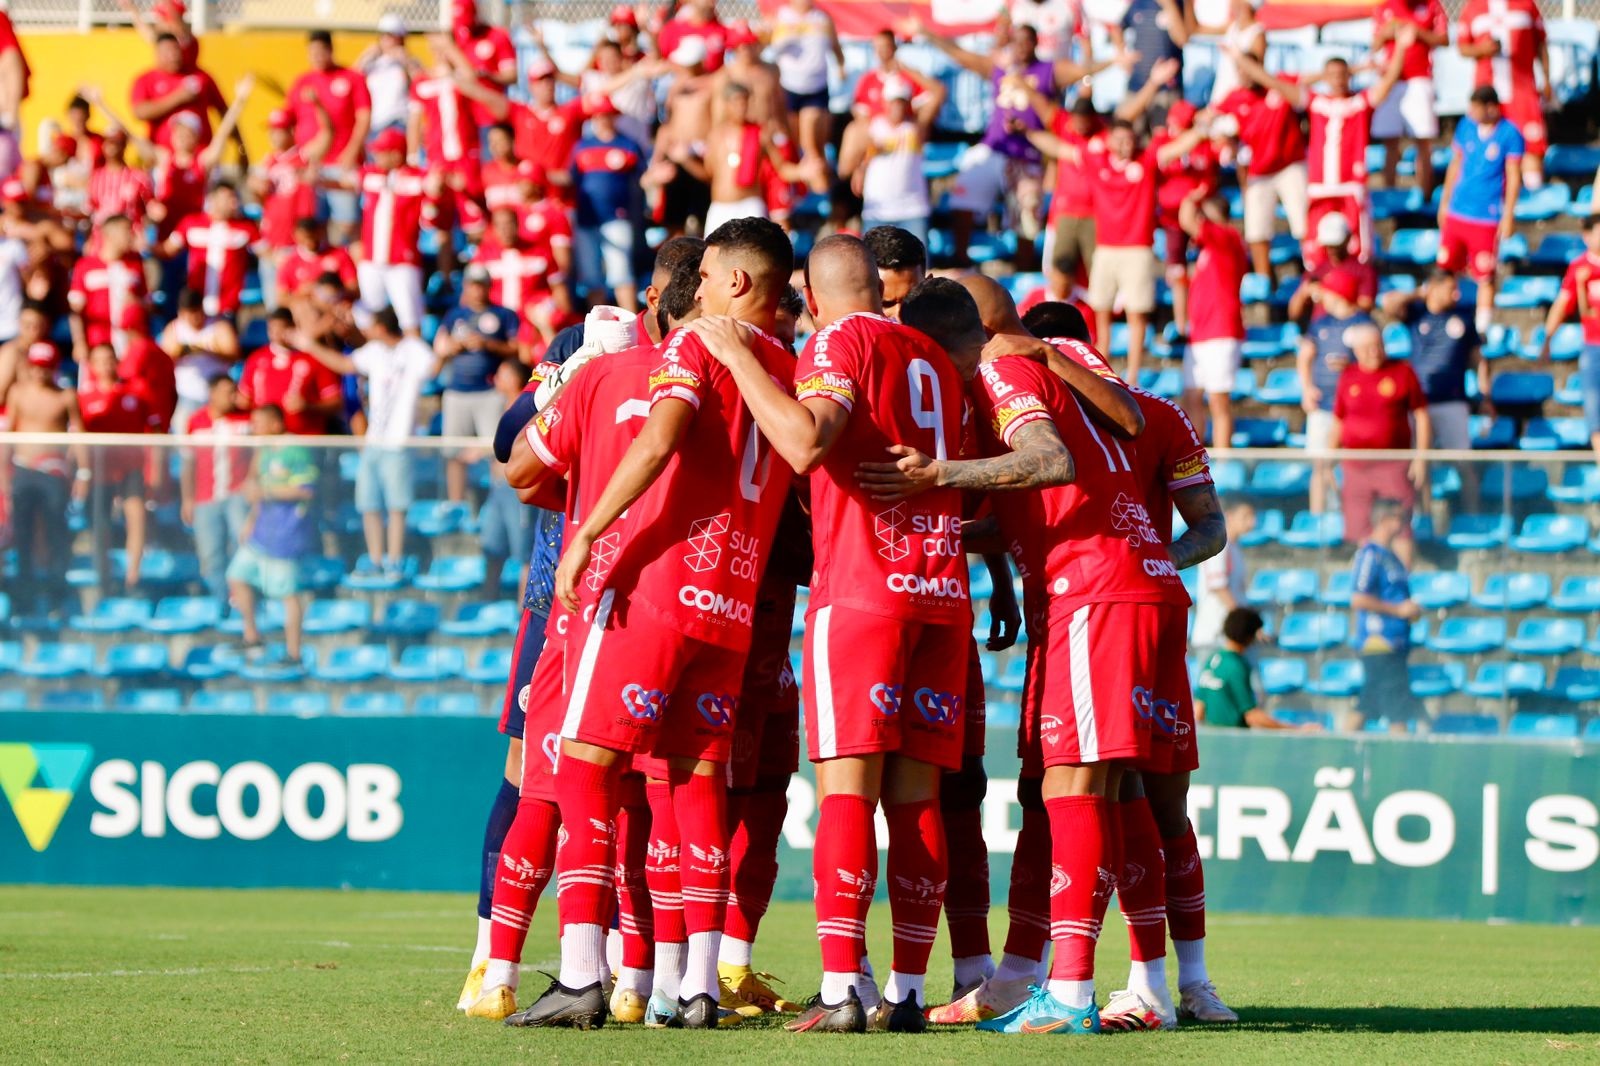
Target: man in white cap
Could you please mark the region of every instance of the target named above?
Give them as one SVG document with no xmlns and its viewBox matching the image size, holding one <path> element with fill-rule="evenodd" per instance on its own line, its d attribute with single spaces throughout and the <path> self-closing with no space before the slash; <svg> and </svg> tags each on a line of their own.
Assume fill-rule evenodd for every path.
<svg viewBox="0 0 1600 1066">
<path fill-rule="evenodd" d="M 1357 310 L 1370 313 L 1374 309 L 1378 290 L 1378 275 L 1374 268 L 1351 253 L 1351 230 L 1348 220 L 1341 214 L 1328 214 L 1318 220 L 1315 231 L 1315 250 L 1308 250 L 1306 258 L 1307 270 L 1302 274 L 1300 286 L 1291 297 L 1287 310 L 1290 320 L 1302 323 L 1321 316 L 1320 288 L 1329 276 L 1335 274 L 1347 275 L 1352 279 Z"/>
<path fill-rule="evenodd" d="M 356 60 L 355 68 L 365 76 L 368 94 L 371 102 L 370 127 L 374 135 L 390 128 L 404 128 L 407 121 L 411 82 L 422 76 L 424 69 L 420 61 L 406 50 L 407 25 L 401 16 L 392 12 L 382 15 L 377 23 L 378 40 Z"/>
</svg>

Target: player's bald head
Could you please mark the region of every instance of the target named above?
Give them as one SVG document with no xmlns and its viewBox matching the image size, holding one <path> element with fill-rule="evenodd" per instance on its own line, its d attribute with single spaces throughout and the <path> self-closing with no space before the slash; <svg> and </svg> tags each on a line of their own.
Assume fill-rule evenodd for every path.
<svg viewBox="0 0 1600 1066">
<path fill-rule="evenodd" d="M 1005 288 L 993 279 L 983 275 L 974 273 L 958 279 L 957 284 L 969 294 L 977 308 L 985 331 L 989 334 L 1025 332 L 1017 312 L 1015 303 Z"/>
<path fill-rule="evenodd" d="M 835 234 L 818 241 L 807 259 L 805 269 L 806 286 L 810 293 L 814 312 L 820 310 L 819 322 L 832 320 L 855 311 L 882 312 L 882 286 L 875 257 L 869 247 L 858 237 L 846 234 Z"/>
</svg>

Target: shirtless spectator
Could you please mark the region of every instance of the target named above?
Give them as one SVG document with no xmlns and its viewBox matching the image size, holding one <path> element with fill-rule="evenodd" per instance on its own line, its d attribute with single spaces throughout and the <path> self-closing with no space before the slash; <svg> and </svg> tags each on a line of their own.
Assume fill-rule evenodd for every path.
<svg viewBox="0 0 1600 1066">
<path fill-rule="evenodd" d="M 761 39 L 747 26 L 737 22 L 729 28 L 728 57 L 715 78 L 717 93 L 713 98 L 713 120 L 722 119 L 722 90 L 730 83 L 743 84 L 749 91 L 749 119 L 777 131 L 788 132 L 791 122 L 790 108 L 780 81 L 780 67 L 763 59 Z"/>
<path fill-rule="evenodd" d="M 179 296 L 177 313 L 160 334 L 160 347 L 173 362 L 178 401 L 172 424 L 178 433 L 186 432 L 191 416 L 208 404 L 211 394 L 211 383 L 219 376 L 226 376 L 240 357 L 239 339 L 231 322 L 225 315 L 207 316 L 202 293 L 186 288 Z"/>
<path fill-rule="evenodd" d="M 11 489 L 17 571 L 14 587 L 15 602 L 39 616 L 49 616 L 67 608 L 70 591 L 65 580 L 73 549 L 67 513 L 70 500 L 86 500 L 93 470 L 87 445 L 20 444 L 11 445 Z M 47 338 L 15 350 L 15 378 L 0 395 L 14 432 L 21 434 L 80 433 L 84 430 L 76 392 L 58 383 L 59 352 Z"/>
<path fill-rule="evenodd" d="M 739 83 L 728 83 L 721 92 L 724 118 L 709 132 L 703 160 L 683 151 L 672 160 L 711 187 L 711 202 L 705 216 L 704 230 L 708 235 L 724 222 L 746 217 L 768 218 L 763 162 L 783 181 L 806 181 L 818 192 L 827 190 L 827 167 L 821 156 L 813 156 L 801 163 L 790 163 L 783 158 L 769 132 L 748 117 L 749 91 Z"/>
<path fill-rule="evenodd" d="M 709 182 L 679 160 L 705 156 L 711 128 L 712 103 L 717 99 L 716 79 L 708 75 L 705 45 L 699 38 L 689 38 L 666 57 L 674 70 L 665 101 L 666 119 L 657 131 L 652 161 L 641 183 L 660 200 L 656 216 L 672 237 L 683 234 L 690 219 L 704 220 L 711 200 Z"/>
</svg>

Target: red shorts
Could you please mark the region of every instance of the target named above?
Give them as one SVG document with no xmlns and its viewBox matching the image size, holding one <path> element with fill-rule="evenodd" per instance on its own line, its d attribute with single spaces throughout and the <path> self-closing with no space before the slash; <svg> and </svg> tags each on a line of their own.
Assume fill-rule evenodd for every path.
<svg viewBox="0 0 1600 1066">
<path fill-rule="evenodd" d="M 1548 135 L 1543 108 L 1543 103 L 1536 90 L 1531 88 L 1525 91 L 1513 91 L 1510 97 L 1503 105 L 1503 114 L 1524 137 L 1526 156 L 1541 157 L 1547 154 L 1549 146 Z"/>
<path fill-rule="evenodd" d="M 1370 219 L 1364 198 L 1353 196 L 1317 196 L 1308 201 L 1304 260 L 1309 271 L 1326 258 L 1326 253 L 1316 241 L 1315 236 L 1318 224 L 1323 217 L 1335 213 L 1343 215 L 1352 235 L 1347 249 L 1354 258 L 1365 261 L 1370 257 L 1372 246 Z"/>
<path fill-rule="evenodd" d="M 518 700 L 525 714 L 523 758 L 520 794 L 525 797 L 557 803 L 554 776 L 559 757 L 560 743 L 559 731 L 565 706 L 563 687 L 564 656 L 565 641 L 553 637 L 540 653 L 528 683 L 520 689 Z"/>
<path fill-rule="evenodd" d="M 1174 218 L 1170 221 L 1163 221 L 1162 229 L 1165 234 L 1165 249 L 1164 262 L 1169 280 L 1173 277 L 1176 270 L 1187 270 L 1190 239 L 1188 233 L 1184 231 Z"/>
<path fill-rule="evenodd" d="M 1481 282 L 1493 277 L 1498 263 L 1499 224 L 1495 222 L 1468 220 L 1447 214 L 1440 236 L 1437 265 L 1452 272 L 1467 272 L 1475 280 Z"/>
<path fill-rule="evenodd" d="M 981 756 L 985 753 L 986 722 L 986 690 L 976 638 L 969 641 L 969 648 L 964 718 L 963 756 Z"/>
<path fill-rule="evenodd" d="M 794 586 L 769 588 L 765 584 L 759 592 L 753 624 L 752 643 L 743 678 L 729 764 L 729 788 L 751 789 L 759 778 L 788 776 L 798 770 L 799 746 L 799 694 L 790 660 L 790 645 L 796 598 Z"/>
<path fill-rule="evenodd" d="M 565 658 L 566 702 L 560 737 L 635 755 L 633 767 L 652 776 L 665 775 L 661 761 L 675 756 L 726 763 L 730 755 L 739 691 L 746 653 L 688 638 L 639 611 L 631 611 L 626 625 L 620 625 L 613 611 L 615 590 L 607 590 L 601 597 L 593 621 L 570 635 Z"/>
<path fill-rule="evenodd" d="M 1165 613 L 1181 609 L 1154 604 L 1096 603 L 1062 612 L 1037 628 L 1031 624 L 1019 743 L 1023 777 L 1039 777 L 1046 767 L 1120 761 L 1138 764 L 1149 757 L 1154 727 L 1148 683 L 1156 673 Z"/>
<path fill-rule="evenodd" d="M 1147 684 L 1150 719 L 1155 727 L 1152 731 L 1150 756 L 1137 764 L 1137 769 L 1154 774 L 1172 774 L 1195 771 L 1199 764 L 1193 700 L 1186 660 L 1188 628 L 1187 611 L 1173 607 L 1162 607 L 1164 614 L 1155 662 L 1157 668 Z"/>
<path fill-rule="evenodd" d="M 809 758 L 814 762 L 842 756 L 892 752 L 949 770 L 960 768 L 965 737 L 962 721 L 972 634 L 967 627 L 909 622 L 842 607 L 824 606 L 812 611 L 804 638 L 805 708 Z"/>
</svg>

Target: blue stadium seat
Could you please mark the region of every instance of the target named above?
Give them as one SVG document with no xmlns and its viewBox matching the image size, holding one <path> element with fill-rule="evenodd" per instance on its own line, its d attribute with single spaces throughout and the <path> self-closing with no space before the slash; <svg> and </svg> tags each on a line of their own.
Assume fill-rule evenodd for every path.
<svg viewBox="0 0 1600 1066">
<path fill-rule="evenodd" d="M 1533 451 L 1586 450 L 1590 448 L 1590 435 L 1582 417 L 1531 418 L 1525 426 L 1518 443 L 1520 450 Z"/>
<path fill-rule="evenodd" d="M 269 634 L 281 631 L 284 621 L 283 601 L 274 599 L 258 601 L 256 608 L 257 627 L 262 634 Z M 214 627 L 221 633 L 236 637 L 242 635 L 243 629 L 242 616 L 234 609 Z"/>
<path fill-rule="evenodd" d="M 336 684 L 365 683 L 385 675 L 390 667 L 390 653 L 387 645 L 372 644 L 336 648 L 327 654 L 326 659 L 312 669 L 312 676 L 322 682 Z"/>
<path fill-rule="evenodd" d="M 1224 496 L 1244 490 L 1247 478 L 1245 464 L 1236 459 L 1220 459 L 1213 461 L 1211 468 L 1213 481 L 1218 493 Z"/>
<path fill-rule="evenodd" d="M 189 698 L 188 710 L 192 713 L 228 714 L 255 714 L 257 709 L 254 693 L 248 690 L 236 689 L 203 688 L 197 691 Z"/>
<path fill-rule="evenodd" d="M 1498 610 L 1521 611 L 1528 610 L 1548 600 L 1552 589 L 1552 582 L 1549 574 L 1524 572 L 1514 573 L 1496 572 L 1487 577 L 1481 590 L 1471 596 L 1471 604 L 1483 610 Z"/>
<path fill-rule="evenodd" d="M 1582 735 L 1584 739 L 1592 742 L 1600 742 L 1600 717 L 1594 717 L 1588 722 L 1583 731 Z"/>
<path fill-rule="evenodd" d="M 269 342 L 265 317 L 257 317 L 250 320 L 245 326 L 241 333 L 240 344 L 241 351 L 253 351 L 258 348 L 265 347 Z"/>
<path fill-rule="evenodd" d="M 1011 655 L 1006 661 L 1004 668 L 994 678 L 993 683 L 995 687 L 1004 692 L 1013 693 L 1020 693 L 1023 689 L 1026 676 L 1026 658 L 1021 655 Z"/>
<path fill-rule="evenodd" d="M 222 620 L 222 606 L 217 600 L 210 597 L 179 596 L 163 598 L 156 603 L 153 613 L 140 625 L 146 632 L 169 636 L 194 634 L 217 626 Z"/>
<path fill-rule="evenodd" d="M 1519 263 L 1527 258 L 1529 254 L 1529 246 L 1526 238 L 1522 233 L 1514 233 L 1502 240 L 1498 250 L 1498 262 L 1503 263 Z"/>
<path fill-rule="evenodd" d="M 377 692 L 350 692 L 343 695 L 338 704 L 337 713 L 344 716 L 393 717 L 403 716 L 406 712 L 406 701 L 404 696 L 396 692 L 381 691 Z"/>
<path fill-rule="evenodd" d="M 1340 545 L 1344 539 L 1343 513 L 1329 511 L 1319 515 L 1308 511 L 1303 511 L 1296 514 L 1290 526 L 1280 537 L 1280 542 L 1287 546 L 1302 549 L 1324 550 Z"/>
<path fill-rule="evenodd" d="M 1283 419 L 1257 418 L 1240 418 L 1235 420 L 1235 427 L 1231 441 L 1233 447 L 1250 448 L 1281 447 L 1287 443 L 1288 435 L 1288 422 Z"/>
<path fill-rule="evenodd" d="M 1509 489 L 1511 500 L 1519 502 L 1544 496 L 1548 490 L 1548 476 L 1543 469 L 1519 465 L 1511 466 Z M 1506 464 L 1496 463 L 1489 466 L 1482 479 L 1482 496 L 1489 505 L 1505 496 L 1507 486 Z"/>
<path fill-rule="evenodd" d="M 1412 343 L 1410 333 L 1405 324 L 1398 322 L 1391 322 L 1382 329 L 1382 339 L 1386 353 L 1391 358 L 1401 360 L 1408 360 L 1412 353 Z"/>
<path fill-rule="evenodd" d="M 1554 679 L 1546 692 L 1553 696 L 1573 702 L 1589 702 L 1600 698 L 1600 670 L 1568 666 L 1558 668 Z"/>
<path fill-rule="evenodd" d="M 1343 614 L 1315 612 L 1301 612 L 1285 616 L 1277 636 L 1277 645 L 1282 651 L 1305 653 L 1319 652 L 1342 644 L 1348 639 L 1348 617 Z"/>
<path fill-rule="evenodd" d="M 460 638 L 485 638 L 502 635 L 513 635 L 517 630 L 522 616 L 517 603 L 510 601 L 495 601 L 487 603 L 465 603 L 458 610 L 455 618 L 443 622 L 439 628 L 442 635 Z M 985 573 L 981 568 L 975 568 L 972 574 Z"/>
<path fill-rule="evenodd" d="M 1586 614 L 1600 611 L 1600 575 L 1570 575 L 1563 578 L 1549 605 L 1554 609 L 1565 612 Z"/>
<path fill-rule="evenodd" d="M 1420 188 L 1414 186 L 1405 188 L 1373 188 L 1369 193 L 1372 211 L 1374 220 L 1388 220 L 1402 215 L 1419 213 L 1423 206 Z M 1369 156 L 1376 150 L 1380 169 L 1383 150 L 1383 145 L 1371 145 L 1369 149 Z"/>
<path fill-rule="evenodd" d="M 1433 264 L 1437 256 L 1439 245 L 1439 234 L 1437 229 L 1397 229 L 1386 244 L 1379 248 L 1379 260 L 1395 265 L 1410 266 L 1427 266 Z"/>
<path fill-rule="evenodd" d="M 1246 361 L 1273 359 L 1292 352 L 1299 342 L 1300 331 L 1292 322 L 1278 325 L 1256 326 L 1247 327 L 1241 353 Z"/>
<path fill-rule="evenodd" d="M 1247 601 L 1254 606 L 1293 606 L 1314 600 L 1317 592 L 1317 576 L 1314 570 L 1302 568 L 1288 569 L 1265 569 L 1256 571 L 1252 576 L 1246 594 Z"/>
<path fill-rule="evenodd" d="M 169 669 L 168 650 L 166 644 L 153 642 L 114 643 L 108 650 L 105 664 L 98 670 L 99 676 L 119 681 L 154 678 L 167 673 Z"/>
<path fill-rule="evenodd" d="M 1318 601 L 1327 606 L 1346 608 L 1350 605 L 1353 588 L 1353 573 L 1348 570 L 1341 570 L 1331 573 Z"/>
<path fill-rule="evenodd" d="M 1514 275 L 1505 279 L 1495 296 L 1494 306 L 1501 309 L 1539 309 L 1553 302 L 1559 290 L 1559 279 L 1549 276 Z"/>
<path fill-rule="evenodd" d="M 1410 576 L 1411 597 L 1424 609 L 1433 610 L 1447 609 L 1466 603 L 1471 594 L 1470 581 L 1466 574 L 1456 571 L 1433 570 L 1416 573 Z"/>
<path fill-rule="evenodd" d="M 427 637 L 440 627 L 441 619 L 441 609 L 437 604 L 411 600 L 398 600 L 387 604 L 380 619 L 371 631 L 375 636 L 392 639 L 418 639 Z"/>
<path fill-rule="evenodd" d="M 1240 293 L 1241 300 L 1245 305 L 1265 303 L 1270 300 L 1272 292 L 1271 278 L 1253 272 L 1245 275 L 1241 282 Z"/>
<path fill-rule="evenodd" d="M 1591 504 L 1600 502 L 1600 467 L 1588 462 L 1567 464 L 1560 483 L 1547 488 L 1547 497 L 1555 502 L 1578 504 Z"/>
<path fill-rule="evenodd" d="M 1433 663 L 1410 664 L 1408 668 L 1410 689 L 1413 695 L 1419 699 L 1436 698 L 1452 695 L 1460 691 L 1465 683 L 1465 666 L 1459 662 Z"/>
<path fill-rule="evenodd" d="M 1559 656 L 1575 652 L 1583 645 L 1586 634 L 1584 621 L 1574 618 L 1524 618 L 1519 623 L 1516 631 L 1506 645 L 1508 651 L 1521 655 L 1539 656 L 1544 655 Z"/>
<path fill-rule="evenodd" d="M 1331 713 L 1300 709 L 1281 708 L 1273 711 L 1271 716 L 1287 725 L 1298 727 L 1312 725 L 1326 732 L 1332 732 L 1335 727 L 1334 717 Z"/>
<path fill-rule="evenodd" d="M 1511 520 L 1508 515 L 1478 514 L 1458 514 L 1453 516 L 1445 539 L 1447 546 L 1456 551 L 1477 550 L 1491 550 L 1502 547 L 1508 542 L 1511 534 Z"/>
<path fill-rule="evenodd" d="M 1492 360 L 1501 359 L 1520 354 L 1520 332 L 1517 328 L 1500 324 L 1492 324 L 1483 341 L 1483 353 L 1486 358 Z"/>
<path fill-rule="evenodd" d="M 409 530 L 420 536 L 431 538 L 458 532 L 467 524 L 471 516 L 470 508 L 466 503 L 441 500 L 419 500 L 412 503 L 406 514 L 406 523 Z"/>
<path fill-rule="evenodd" d="M 1447 464 L 1438 464 L 1430 466 L 1430 487 L 1432 500 L 1454 500 L 1462 491 L 1462 481 L 1460 473 L 1455 466 Z"/>
<path fill-rule="evenodd" d="M 1502 450 L 1516 448 L 1518 431 L 1516 420 L 1507 416 L 1498 416 L 1491 418 L 1481 415 L 1474 415 L 1469 418 L 1469 432 L 1471 439 L 1471 445 L 1474 449 L 1493 450 Z"/>
<path fill-rule="evenodd" d="M 1437 734 L 1481 737 L 1498 736 L 1500 729 L 1498 719 L 1491 715 L 1450 713 L 1439 715 L 1433 722 L 1432 731 Z"/>
<path fill-rule="evenodd" d="M 1554 392 L 1554 382 L 1551 374 L 1540 372 L 1522 372 L 1511 371 L 1493 375 L 1489 399 L 1497 406 L 1530 406 L 1539 405 L 1550 399 Z"/>
<path fill-rule="evenodd" d="M 308 606 L 304 620 L 304 631 L 307 635 L 318 636 L 343 634 L 368 629 L 372 622 L 372 607 L 370 601 L 355 599 L 316 599 Z"/>
<path fill-rule="evenodd" d="M 1302 401 L 1302 387 L 1297 370 L 1287 367 L 1281 367 L 1270 370 L 1256 393 L 1256 398 L 1260 403 L 1270 406 L 1288 406 L 1299 407 Z"/>
<path fill-rule="evenodd" d="M 1523 187 L 1513 211 L 1516 222 L 1546 222 L 1564 213 L 1572 201 L 1571 190 L 1564 182 L 1548 182 L 1538 189 Z"/>
<path fill-rule="evenodd" d="M 993 581 L 986 566 L 971 568 L 969 575 L 969 595 L 974 601 L 987 598 L 993 593 Z"/>
<path fill-rule="evenodd" d="M 1307 691 L 1329 698 L 1349 698 L 1359 693 L 1365 683 L 1364 667 L 1360 659 L 1331 659 L 1322 663 L 1317 677 L 1305 686 Z"/>
<path fill-rule="evenodd" d="M 1570 714 L 1545 714 L 1522 712 L 1513 715 L 1508 723 L 1507 736 L 1525 739 L 1560 740 L 1575 739 L 1579 736 L 1578 717 Z"/>
<path fill-rule="evenodd" d="M 1586 187 L 1600 166 L 1600 147 L 1577 144 L 1551 144 L 1545 159 L 1545 173 L 1553 177 L 1581 179 Z M 1583 251 L 1580 243 L 1579 251 L 1567 258 L 1574 258 Z"/>
<path fill-rule="evenodd" d="M 328 694 L 320 692 L 292 691 L 272 692 L 268 697 L 265 709 L 267 714 L 303 717 L 317 717 L 331 713 L 331 700 Z"/>
<path fill-rule="evenodd" d="M 1530 265 L 1543 267 L 1556 271 L 1564 271 L 1570 262 L 1582 255 L 1585 250 L 1581 235 L 1576 233 L 1550 233 L 1545 235 L 1529 259 Z M 1591 168 L 1590 177 L 1595 172 Z"/>
<path fill-rule="evenodd" d="M 1269 246 L 1269 261 L 1274 265 L 1280 266 L 1292 262 L 1297 262 L 1301 259 L 1302 253 L 1299 241 L 1289 234 L 1285 233 L 1274 234 Z"/>
<path fill-rule="evenodd" d="M 148 600 L 114 597 L 101 600 L 90 615 L 74 617 L 70 625 L 81 632 L 109 634 L 125 633 L 139 627 L 152 616 L 152 606 Z"/>
<path fill-rule="evenodd" d="M 1565 382 L 1557 390 L 1553 397 L 1554 402 L 1559 405 L 1570 407 L 1581 407 L 1583 400 L 1581 377 L 1576 371 L 1567 375 Z"/>
<path fill-rule="evenodd" d="M 1242 547 L 1249 548 L 1277 542 L 1285 531 L 1285 525 L 1282 512 L 1276 509 L 1258 510 L 1256 527 L 1240 537 L 1239 542 Z"/>
<path fill-rule="evenodd" d="M 134 713 L 180 713 L 183 705 L 183 696 L 180 690 L 173 688 L 126 689 L 116 696 L 115 705 L 118 710 Z"/>
<path fill-rule="evenodd" d="M 363 553 L 358 558 L 355 569 L 344 575 L 340 582 L 341 586 L 348 589 L 366 591 L 392 591 L 397 590 L 416 576 L 418 568 L 418 562 L 415 556 L 408 556 L 402 559 L 399 576 L 384 572 L 375 566 L 370 557 Z"/>
<path fill-rule="evenodd" d="M 1304 496 L 1309 490 L 1311 479 L 1311 466 L 1308 462 L 1294 461 L 1264 461 L 1257 464 L 1252 474 L 1249 489 L 1252 495 L 1270 498 L 1286 498 Z"/>
<path fill-rule="evenodd" d="M 1433 651 L 1445 654 L 1479 655 L 1498 650 L 1504 645 L 1506 638 L 1506 620 L 1501 617 L 1457 616 L 1445 617 L 1426 639 L 1426 646 Z"/>
<path fill-rule="evenodd" d="M 259 658 L 252 660 L 247 658 L 237 671 L 239 677 L 245 680 L 264 684 L 297 682 L 303 680 L 308 672 L 315 669 L 318 659 L 316 648 L 303 649 L 300 660 L 291 659 L 283 643 L 274 643 L 267 646 Z"/>
<path fill-rule="evenodd" d="M 307 590 L 318 593 L 326 593 L 338 588 L 345 575 L 345 565 L 341 559 L 319 556 L 303 559 L 300 570 L 301 580 Z"/>
<path fill-rule="evenodd" d="M 1583 546 L 1589 537 L 1589 527 L 1587 519 L 1579 515 L 1541 513 L 1528 516 L 1524 521 L 1521 530 L 1511 541 L 1512 547 L 1519 551 L 1533 553 L 1557 553 L 1571 551 Z"/>
<path fill-rule="evenodd" d="M 1263 691 L 1270 695 L 1283 695 L 1300 691 L 1305 688 L 1308 680 L 1308 669 L 1306 660 L 1299 658 L 1272 658 L 1262 660 L 1259 665 L 1259 675 Z"/>
<path fill-rule="evenodd" d="M 1544 665 L 1528 662 L 1493 660 L 1482 663 L 1473 679 L 1464 687 L 1465 694 L 1484 699 L 1502 699 L 1519 696 L 1537 694 L 1544 691 L 1546 679 Z"/>
<path fill-rule="evenodd" d="M 477 717 L 484 712 L 477 699 L 472 693 L 425 694 L 418 697 L 413 705 L 413 714 L 420 716 Z"/>
<path fill-rule="evenodd" d="M 413 683 L 441 683 L 459 676 L 466 670 L 466 659 L 464 651 L 459 647 L 445 646 L 413 645 L 404 649 L 399 660 L 390 667 L 388 676 L 397 681 Z"/>
<path fill-rule="evenodd" d="M 42 680 L 52 680 L 84 676 L 92 673 L 94 669 L 94 647 L 88 643 L 74 642 L 43 642 L 36 647 L 32 657 L 20 663 L 15 669 L 24 676 Z"/>
<path fill-rule="evenodd" d="M 190 647 L 178 671 L 190 680 L 202 682 L 215 680 L 235 675 L 243 664 L 243 656 L 235 649 L 224 645 Z"/>
<path fill-rule="evenodd" d="M 71 688 L 45 691 L 35 698 L 34 705 L 38 710 L 46 712 L 99 712 L 107 710 L 107 702 L 102 692 L 98 689 Z"/>
<path fill-rule="evenodd" d="M 455 593 L 465 592 L 481 587 L 487 576 L 485 559 L 480 555 L 438 557 L 434 558 L 427 572 L 417 577 L 414 582 L 416 588 L 428 591 Z"/>
<path fill-rule="evenodd" d="M 512 651 L 507 648 L 491 648 L 484 651 L 462 674 L 464 679 L 475 684 L 504 686 L 509 676 L 512 660 Z"/>
<path fill-rule="evenodd" d="M 1554 362 L 1569 362 L 1577 360 L 1583 349 L 1582 327 L 1576 323 L 1568 323 L 1559 326 L 1551 338 L 1549 358 Z M 1523 357 L 1530 361 L 1538 361 L 1545 336 L 1545 326 L 1538 326 L 1530 332 L 1521 350 Z"/>
</svg>

